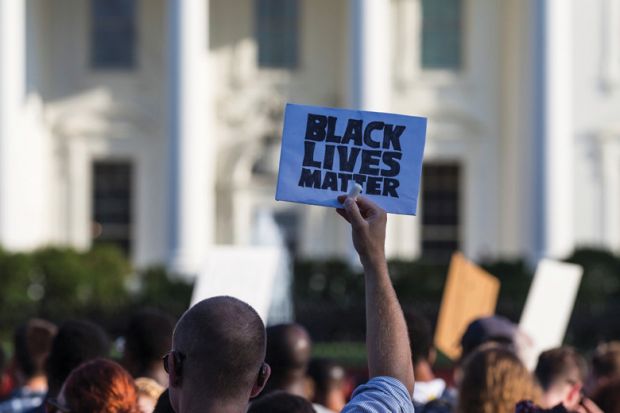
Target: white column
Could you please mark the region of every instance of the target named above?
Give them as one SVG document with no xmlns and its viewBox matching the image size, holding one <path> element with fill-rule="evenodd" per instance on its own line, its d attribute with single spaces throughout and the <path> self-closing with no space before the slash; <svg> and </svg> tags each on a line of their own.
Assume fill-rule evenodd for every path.
<svg viewBox="0 0 620 413">
<path fill-rule="evenodd" d="M 613 90 L 620 85 L 620 0 L 604 0 L 602 7 L 603 11 L 602 20 L 603 29 L 602 34 L 602 45 L 601 72 L 603 85 L 609 90 Z"/>
<path fill-rule="evenodd" d="M 393 52 L 392 2 L 388 0 L 349 0 L 350 19 L 350 38 L 351 46 L 349 103 L 351 108 L 356 109 L 390 112 L 392 107 Z M 416 250 L 415 218 L 390 214 L 388 221 L 386 240 L 386 253 L 389 258 L 411 258 Z"/>
<path fill-rule="evenodd" d="M 542 203 L 539 213 L 542 220 L 540 224 L 540 255 L 561 258 L 571 253 L 574 246 L 574 187 L 575 183 L 573 167 L 574 155 L 573 111 L 572 56 L 572 3 L 565 0 L 547 0 L 538 2 L 539 24 L 539 38 L 535 40 L 542 48 L 539 53 L 540 61 L 534 62 L 540 69 L 538 87 L 542 95 L 535 97 L 543 105 L 538 114 L 539 136 L 539 169 L 540 189 L 539 198 Z"/>
<path fill-rule="evenodd" d="M 28 155 L 19 149 L 24 138 L 24 132 L 20 121 L 25 97 L 25 15 L 25 0 L 0 0 L 0 7 L 0 245 L 9 249 L 17 249 L 25 247 L 22 235 L 25 229 L 20 229 L 21 211 L 20 185 L 19 178 L 20 162 Z"/>
<path fill-rule="evenodd" d="M 392 60 L 391 56 L 392 38 L 391 34 L 393 29 L 390 23 L 391 4 L 390 0 L 350 0 L 350 26 L 351 58 L 350 65 L 351 82 L 349 91 L 351 107 L 364 110 L 389 111 L 391 95 L 391 74 Z"/>
<path fill-rule="evenodd" d="M 208 60 L 208 0 L 168 0 L 169 82 L 169 183 L 170 187 L 169 252 L 169 268 L 179 274 L 191 277 L 198 272 L 203 262 L 206 251 L 213 240 L 214 224 L 214 166 L 215 138 L 209 119 L 212 113 L 208 96 L 209 65 Z"/>
</svg>

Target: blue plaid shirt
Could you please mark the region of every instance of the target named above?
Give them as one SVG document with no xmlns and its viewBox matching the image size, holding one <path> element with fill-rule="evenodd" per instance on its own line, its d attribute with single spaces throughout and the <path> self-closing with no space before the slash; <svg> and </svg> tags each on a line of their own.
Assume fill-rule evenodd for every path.
<svg viewBox="0 0 620 413">
<path fill-rule="evenodd" d="M 367 383 L 357 388 L 353 394 L 351 401 L 345 406 L 341 413 L 414 413 L 414 407 L 410 396 L 405 386 L 399 381 L 392 377 L 374 377 Z"/>
</svg>

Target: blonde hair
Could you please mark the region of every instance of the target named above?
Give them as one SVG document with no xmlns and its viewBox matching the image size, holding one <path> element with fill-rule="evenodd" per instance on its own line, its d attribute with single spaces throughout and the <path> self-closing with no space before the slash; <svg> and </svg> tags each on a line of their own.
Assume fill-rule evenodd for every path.
<svg viewBox="0 0 620 413">
<path fill-rule="evenodd" d="M 514 413 L 516 403 L 522 400 L 531 400 L 536 402 L 540 399 L 541 391 L 533 377 L 516 355 L 510 350 L 497 346 L 492 346 L 481 349 L 471 354 L 464 362 L 462 379 L 459 388 L 459 398 L 457 406 L 457 413 Z"/>
</svg>

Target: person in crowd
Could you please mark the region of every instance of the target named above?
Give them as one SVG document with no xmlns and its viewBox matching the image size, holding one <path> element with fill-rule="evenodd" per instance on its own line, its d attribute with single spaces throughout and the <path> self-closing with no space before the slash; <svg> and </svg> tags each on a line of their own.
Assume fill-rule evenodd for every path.
<svg viewBox="0 0 620 413">
<path fill-rule="evenodd" d="M 142 309 L 131 317 L 124 335 L 125 341 L 123 356 L 121 364 L 136 378 L 144 377 L 152 379 L 164 387 L 168 387 L 167 376 L 161 364 L 161 357 L 171 348 L 172 332 L 175 322 L 172 316 L 155 309 Z"/>
<path fill-rule="evenodd" d="M 45 372 L 45 363 L 51 348 L 52 341 L 57 332 L 57 327 L 50 322 L 40 319 L 32 319 L 17 328 L 14 335 L 14 355 L 13 360 L 17 381 L 17 388 L 6 401 L 0 404 L 0 413 L 19 413 L 24 412 L 40 405 L 47 391 L 47 380 Z"/>
<path fill-rule="evenodd" d="M 306 373 L 311 355 L 311 340 L 309 334 L 303 326 L 295 323 L 273 325 L 266 329 L 267 337 L 266 361 L 271 368 L 271 376 L 262 393 L 266 394 L 272 391 L 281 390 L 302 397 L 306 397 Z"/>
<path fill-rule="evenodd" d="M 541 391 L 533 377 L 514 352 L 498 344 L 488 343 L 472 353 L 463 361 L 462 370 L 462 375 L 458 391 L 458 399 L 456 411 L 460 413 L 514 413 L 517 402 L 524 400 L 531 400 L 538 404 L 541 395 Z"/>
<path fill-rule="evenodd" d="M 165 388 L 151 378 L 141 377 L 135 380 L 135 382 L 138 392 L 138 404 L 142 413 L 152 413 L 162 393 L 164 392 Z"/>
<path fill-rule="evenodd" d="M 604 343 L 598 346 L 592 356 L 591 363 L 591 374 L 588 383 L 588 394 L 593 393 L 599 387 L 610 381 L 620 377 L 620 341 L 611 341 L 613 342 Z"/>
<path fill-rule="evenodd" d="M 73 369 L 85 362 L 94 359 L 108 356 L 110 349 L 110 341 L 103 329 L 90 321 L 82 320 L 69 320 L 61 325 L 54 339 L 46 364 L 46 369 L 48 384 L 48 391 L 45 398 L 56 397 L 59 393 L 63 383 Z M 45 402 L 30 412 L 34 413 L 45 413 Z"/>
<path fill-rule="evenodd" d="M 0 348 L 0 402 L 4 401 L 11 394 L 13 385 L 8 373 L 6 370 L 6 354 L 1 345 Z"/>
<path fill-rule="evenodd" d="M 70 373 L 64 384 L 58 398 L 51 398 L 46 401 L 47 413 L 77 412 L 100 413 L 140 413 L 138 405 L 138 393 L 133 379 L 129 373 L 117 363 L 106 359 L 96 359 L 84 363 Z"/>
<path fill-rule="evenodd" d="M 319 413 L 340 412 L 346 403 L 346 376 L 344 368 L 333 360 L 315 358 L 310 361 L 307 374 L 311 384 L 312 393 L 310 398 L 314 405 L 315 410 Z"/>
<path fill-rule="evenodd" d="M 516 347 L 518 332 L 518 327 L 512 322 L 506 318 L 497 315 L 479 318 L 470 323 L 467 328 L 461 339 L 461 344 L 462 350 L 461 359 L 463 360 L 470 354 L 480 346 L 487 343 L 495 343 L 506 347 L 516 353 L 518 349 Z"/>
<path fill-rule="evenodd" d="M 263 323 L 257 313 L 246 303 L 231 297 L 214 297 L 199 302 L 183 314 L 174 329 L 172 349 L 164 358 L 164 365 L 169 375 L 169 391 L 171 404 L 176 413 L 243 412 L 247 410 L 249 400 L 259 394 L 269 378 L 270 368 L 264 361 L 266 350 L 266 335 Z M 342 196 L 338 199 L 345 205 L 337 212 L 351 224 L 353 243 L 360 257 L 364 269 L 366 289 L 366 330 L 370 381 L 356 390 L 351 401 L 343 408 L 342 413 L 378 411 L 387 412 L 413 413 L 412 395 L 414 379 L 407 329 L 402 311 L 389 277 L 384 249 L 387 215 L 383 210 L 364 197 L 355 198 Z"/>
<path fill-rule="evenodd" d="M 277 390 L 268 394 L 253 402 L 248 410 L 248 413 L 316 413 L 316 412 L 312 404 L 303 397 L 279 390 Z"/>
<path fill-rule="evenodd" d="M 592 401 L 599 407 L 602 412 L 609 413 L 620 413 L 620 377 L 611 379 L 600 385 L 595 391 L 592 396 Z"/>
<path fill-rule="evenodd" d="M 543 391 L 541 402 L 542 408 L 551 408 L 559 404 L 563 404 L 567 409 L 571 411 L 576 409 L 580 403 L 582 396 L 582 389 L 587 376 L 587 365 L 585 359 L 572 347 L 565 346 L 548 350 L 540 354 L 535 371 L 535 375 Z"/>
<path fill-rule="evenodd" d="M 409 334 L 411 338 L 411 349 L 414 372 L 416 380 L 413 397 L 414 401 L 421 404 L 425 404 L 433 400 L 443 398 L 447 398 L 448 393 L 446 383 L 443 379 L 435 377 L 432 367 L 436 356 L 436 352 L 433 346 L 433 340 L 431 326 L 429 321 L 416 312 L 411 311 L 405 313 Z"/>
</svg>

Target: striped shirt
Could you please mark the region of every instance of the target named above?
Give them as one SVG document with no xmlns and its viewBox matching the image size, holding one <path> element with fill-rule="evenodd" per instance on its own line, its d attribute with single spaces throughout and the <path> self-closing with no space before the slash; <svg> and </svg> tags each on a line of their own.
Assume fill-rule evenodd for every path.
<svg viewBox="0 0 620 413">
<path fill-rule="evenodd" d="M 353 394 L 352 398 L 342 411 L 341 413 L 414 413 L 414 407 L 410 396 L 405 386 L 399 381 L 393 378 L 383 376 L 373 378 L 365 384 L 357 388 Z"/>
</svg>

